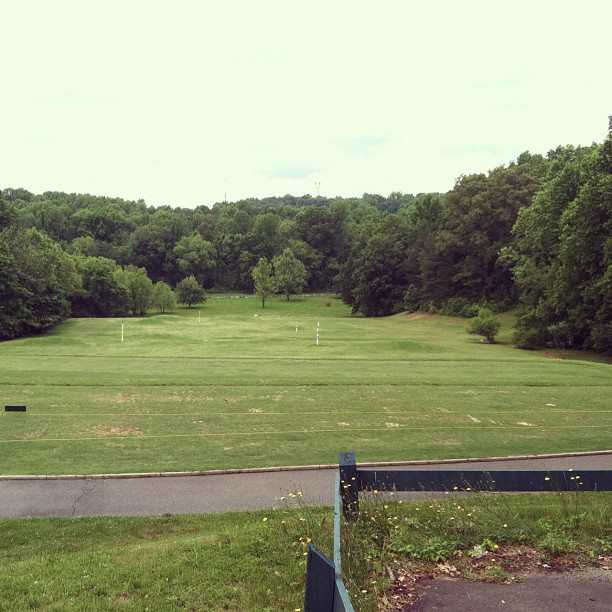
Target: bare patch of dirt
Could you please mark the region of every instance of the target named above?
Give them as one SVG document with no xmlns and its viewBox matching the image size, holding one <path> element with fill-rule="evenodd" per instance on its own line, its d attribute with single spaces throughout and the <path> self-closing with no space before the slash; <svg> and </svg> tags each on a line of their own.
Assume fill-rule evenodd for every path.
<svg viewBox="0 0 612 612">
<path fill-rule="evenodd" d="M 594 566 L 602 570 L 612 570 L 612 556 L 600 556 L 596 559 L 589 559 L 574 553 L 552 556 L 528 546 L 503 545 L 494 551 L 486 551 L 480 558 L 473 558 L 463 550 L 447 561 L 437 564 L 408 560 L 400 560 L 385 570 L 391 584 L 382 597 L 380 609 L 388 612 L 402 610 L 410 610 L 423 594 L 427 583 L 436 578 L 445 578 L 462 579 L 467 581 L 503 584 L 513 584 L 533 575 L 558 574 Z"/>
<path fill-rule="evenodd" d="M 426 313 L 420 313 L 416 312 L 418 313 L 410 313 L 406 315 L 406 319 L 411 321 L 418 320 L 430 320 L 434 318 L 434 315 L 433 315 Z"/>
<path fill-rule="evenodd" d="M 45 436 L 47 432 L 43 431 L 33 431 L 31 432 L 26 432 L 22 434 L 21 438 L 26 440 L 37 439 Z"/>
<path fill-rule="evenodd" d="M 122 404 L 135 401 L 135 397 L 130 395 L 120 393 L 111 398 L 111 402 L 117 404 Z"/>
<path fill-rule="evenodd" d="M 432 442 L 438 446 L 458 446 L 462 444 L 462 442 L 456 439 L 448 438 L 440 438 L 433 440 L 434 441 Z"/>
<path fill-rule="evenodd" d="M 423 568 L 419 569 L 400 565 L 394 568 L 388 567 L 386 569 L 387 577 L 391 580 L 392 587 L 381 596 L 379 609 L 390 612 L 392 611 L 408 609 L 417 602 L 420 596 L 420 587 L 422 582 L 432 578 L 432 574 Z"/>
<path fill-rule="evenodd" d="M 99 425 L 94 428 L 95 435 L 102 437 L 125 436 L 138 436 L 143 435 L 143 431 L 136 427 L 126 426 L 117 426 Z"/>
<path fill-rule="evenodd" d="M 542 354 L 547 357 L 558 361 L 562 361 L 565 358 L 562 353 L 551 350 L 544 350 L 546 351 L 542 351 Z"/>
<path fill-rule="evenodd" d="M 121 606 L 130 602 L 130 597 L 128 593 L 127 592 L 123 592 L 118 594 L 113 597 L 112 602 L 113 606 Z"/>
</svg>

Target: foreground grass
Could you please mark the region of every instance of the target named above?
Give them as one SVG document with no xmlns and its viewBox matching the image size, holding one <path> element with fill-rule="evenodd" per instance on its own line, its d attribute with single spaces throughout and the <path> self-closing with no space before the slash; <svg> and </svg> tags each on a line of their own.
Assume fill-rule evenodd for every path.
<svg viewBox="0 0 612 612">
<path fill-rule="evenodd" d="M 234 513 L 193 517 L 0 520 L 0 610 L 18 611 L 35 609 L 54 610 L 209 610 L 290 611 L 302 608 L 306 545 L 311 540 L 329 556 L 331 541 L 331 508 L 299 508 L 250 513 Z M 465 557 L 475 545 L 487 550 L 514 544 L 533 547 L 548 561 L 569 553 L 587 563 L 612 552 L 611 494 L 576 494 L 456 496 L 419 503 L 371 499 L 362 502 L 361 518 L 344 532 L 344 568 L 356 608 L 361 611 L 374 610 L 393 586 L 389 571 L 415 560 L 427 567 Z M 492 568 L 490 578 L 504 578 L 504 570 Z"/>
<path fill-rule="evenodd" d="M 310 510 L 306 517 L 298 512 L 242 513 L 203 516 L 109 519 L 40 519 L 0 521 L 0 610 L 139 610 L 162 611 L 175 609 L 198 610 L 294 610 L 302 607 L 305 566 L 305 541 L 313 531 L 326 545 L 331 539 L 325 518 L 329 513 L 321 510 Z"/>
<path fill-rule="evenodd" d="M 527 453 L 609 449 L 612 420 L 609 397 L 612 386 L 612 364 L 582 360 L 575 354 L 520 351 L 508 344 L 512 320 L 506 315 L 498 345 L 483 345 L 465 332 L 466 319 L 415 314 L 372 319 L 350 317 L 348 308 L 331 296 L 301 297 L 290 302 L 274 298 L 263 311 L 254 297 L 233 298 L 215 296 L 199 309 L 181 309 L 175 314 L 126 319 L 126 342 L 120 343 L 120 319 L 77 319 L 66 322 L 47 336 L 0 343 L 0 403 L 28 403 L 27 414 L 0 414 L 0 473 L 83 473 L 205 469 L 335 462 L 339 448 L 352 448 L 363 461 L 459 457 Z M 321 322 L 321 346 L 313 344 L 317 320 Z"/>
</svg>

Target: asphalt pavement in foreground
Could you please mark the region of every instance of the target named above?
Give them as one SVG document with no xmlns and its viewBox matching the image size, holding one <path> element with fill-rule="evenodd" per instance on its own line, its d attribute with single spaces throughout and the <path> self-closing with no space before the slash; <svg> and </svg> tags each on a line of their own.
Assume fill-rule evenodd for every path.
<svg viewBox="0 0 612 612">
<path fill-rule="evenodd" d="M 528 576 L 510 584 L 500 584 L 470 581 L 450 578 L 434 580 L 424 586 L 424 595 L 415 605 L 409 608 L 410 612 L 496 612 L 500 610 L 507 612 L 609 612 L 612 608 L 612 572 L 600 569 L 592 568 L 584 571 L 557 574 L 541 573 Z"/>
<path fill-rule="evenodd" d="M 280 499 L 297 490 L 301 491 L 303 503 L 314 505 L 332 505 L 336 470 L 332 469 L 301 470 L 186 476 L 166 476 L 94 479 L 90 478 L 35 480 L 0 480 L 0 518 L 33 517 L 110 516 L 151 516 L 167 514 L 195 514 L 230 511 L 241 511 L 280 507 L 287 503 Z M 586 456 L 527 459 L 405 466 L 405 469 L 568 469 L 612 469 L 612 454 L 594 454 Z M 402 493 L 402 499 L 420 499 L 433 497 L 431 493 Z M 403 469 L 395 465 L 392 469 Z"/>
</svg>

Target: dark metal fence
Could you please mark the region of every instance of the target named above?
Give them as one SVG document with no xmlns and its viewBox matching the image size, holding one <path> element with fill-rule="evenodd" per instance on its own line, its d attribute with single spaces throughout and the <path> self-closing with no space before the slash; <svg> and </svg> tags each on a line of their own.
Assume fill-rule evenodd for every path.
<svg viewBox="0 0 612 612">
<path fill-rule="evenodd" d="M 334 504 L 333 562 L 329 560 L 313 546 L 309 546 L 307 561 L 305 600 L 304 612 L 355 612 L 342 578 L 341 561 L 341 536 L 342 504 L 340 492 L 340 476 L 338 472 L 336 480 Z"/>
<path fill-rule="evenodd" d="M 313 547 L 309 547 L 307 565 L 305 602 L 305 612 L 355 612 L 342 578 L 341 563 L 341 517 L 348 521 L 354 520 L 359 514 L 359 492 L 366 490 L 428 492 L 440 491 L 483 492 L 529 492 L 612 491 L 612 470 L 495 470 L 491 471 L 456 469 L 434 470 L 358 469 L 354 452 L 342 452 L 339 456 L 339 471 L 336 479 L 334 513 L 334 539 L 333 562 L 328 559 Z"/>
</svg>

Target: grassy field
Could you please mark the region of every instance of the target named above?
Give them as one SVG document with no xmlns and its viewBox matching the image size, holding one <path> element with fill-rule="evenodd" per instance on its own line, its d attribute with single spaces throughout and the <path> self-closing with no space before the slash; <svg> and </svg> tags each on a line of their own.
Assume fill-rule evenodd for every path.
<svg viewBox="0 0 612 612">
<path fill-rule="evenodd" d="M 0 413 L 0 474 L 166 471 L 335 462 L 338 449 L 355 449 L 360 460 L 394 460 L 608 449 L 612 447 L 612 365 L 585 355 L 520 351 L 509 344 L 511 318 L 505 317 L 499 345 L 485 345 L 465 332 L 466 319 L 417 314 L 368 319 L 349 316 L 348 308 L 331 296 L 305 297 L 288 302 L 274 298 L 263 311 L 254 297 L 212 297 L 199 309 L 182 309 L 175 314 L 125 319 L 125 341 L 120 343 L 120 319 L 75 319 L 62 324 L 47 336 L 0 343 L 0 403 L 28 403 L 27 414 Z M 316 321 L 321 324 L 321 345 L 314 344 Z"/>
<path fill-rule="evenodd" d="M 155 612 L 175 609 L 211 611 L 293 611 L 302 609 L 306 550 L 309 540 L 329 555 L 331 544 L 331 508 L 289 508 L 263 512 L 199 516 L 135 518 L 0 520 L 0 609 L 15 612 L 36 609 L 49 611 L 122 610 Z M 554 569 L 582 565 L 610 565 L 612 550 L 611 494 L 581 494 L 450 497 L 416 504 L 376 500 L 362 500 L 360 519 L 344 532 L 343 569 L 356 609 L 365 612 L 379 609 L 377 604 L 398 585 L 389 576 L 406 577 L 405 588 L 414 573 L 439 573 L 438 563 L 450 563 L 466 578 L 505 581 L 513 577 L 521 559 L 527 562 L 526 571 L 537 569 L 535 561 L 545 562 Z M 490 551 L 481 561 L 471 560 L 473 546 Z"/>
<path fill-rule="evenodd" d="M 307 532 L 330 541 L 331 535 L 321 528 L 321 517 L 330 512 L 311 510 L 307 517 L 319 519 L 314 527 L 300 521 L 296 513 L 229 513 L 220 515 L 121 519 L 41 519 L 0 521 L 0 610 L 13 612 L 36 609 L 50 611 L 123 610 L 158 611 L 177 610 L 287 611 L 302 607 L 305 567 L 304 544 Z"/>
</svg>

